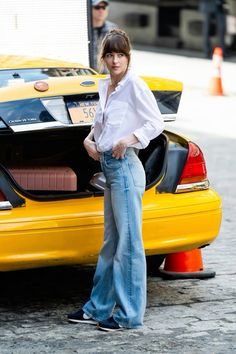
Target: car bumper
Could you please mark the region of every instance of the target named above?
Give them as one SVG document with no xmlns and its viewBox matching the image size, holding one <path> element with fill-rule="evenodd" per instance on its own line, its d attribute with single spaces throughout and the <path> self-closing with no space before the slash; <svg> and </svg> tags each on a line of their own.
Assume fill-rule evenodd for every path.
<svg viewBox="0 0 236 354">
<path fill-rule="evenodd" d="M 103 197 L 92 197 L 84 199 L 41 203 L 29 200 L 26 201 L 26 207 L 0 212 L 0 271 L 58 265 L 92 263 L 96 262 L 103 238 Z M 143 201 L 143 235 L 146 255 L 171 253 L 188 250 L 204 246 L 211 243 L 217 236 L 220 228 L 221 220 L 221 200 L 217 193 L 211 189 L 197 192 L 178 194 L 155 194 L 155 188 L 146 191 Z"/>
</svg>

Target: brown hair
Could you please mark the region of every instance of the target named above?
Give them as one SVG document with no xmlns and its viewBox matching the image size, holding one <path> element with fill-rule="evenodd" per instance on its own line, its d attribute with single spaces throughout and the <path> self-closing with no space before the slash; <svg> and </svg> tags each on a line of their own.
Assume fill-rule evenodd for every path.
<svg viewBox="0 0 236 354">
<path fill-rule="evenodd" d="M 107 53 L 115 52 L 118 53 L 123 53 L 128 59 L 128 67 L 130 63 L 131 54 L 130 56 L 131 46 L 130 41 L 128 36 L 125 31 L 124 31 L 120 29 L 112 29 L 107 33 L 102 42 L 101 50 L 100 55 L 101 60 L 104 58 Z"/>
</svg>

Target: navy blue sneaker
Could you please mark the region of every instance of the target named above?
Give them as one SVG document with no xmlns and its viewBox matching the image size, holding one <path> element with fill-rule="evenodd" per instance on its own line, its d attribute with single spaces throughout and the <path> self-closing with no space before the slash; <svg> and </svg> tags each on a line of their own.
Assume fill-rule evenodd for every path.
<svg viewBox="0 0 236 354">
<path fill-rule="evenodd" d="M 92 318 L 85 314 L 83 310 L 81 309 L 76 312 L 70 314 L 69 313 L 67 317 L 69 322 L 78 323 L 85 323 L 94 325 L 98 325 L 96 324 L 99 323 Z"/>
<path fill-rule="evenodd" d="M 115 318 L 111 317 L 109 319 L 102 321 L 99 322 L 97 326 L 98 328 L 99 329 L 104 331 L 111 332 L 125 329 L 117 323 L 114 319 Z"/>
</svg>

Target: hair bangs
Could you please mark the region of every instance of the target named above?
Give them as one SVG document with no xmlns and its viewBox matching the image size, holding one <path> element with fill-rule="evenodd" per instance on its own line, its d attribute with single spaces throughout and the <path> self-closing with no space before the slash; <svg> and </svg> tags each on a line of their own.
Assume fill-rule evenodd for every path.
<svg viewBox="0 0 236 354">
<path fill-rule="evenodd" d="M 103 57 L 108 53 L 116 52 L 117 53 L 122 53 L 126 55 L 127 56 L 129 56 L 130 49 L 126 41 L 123 37 L 119 35 L 114 35 L 116 36 L 112 36 L 109 38 L 107 38 L 107 40 L 104 46 L 102 55 Z"/>
</svg>

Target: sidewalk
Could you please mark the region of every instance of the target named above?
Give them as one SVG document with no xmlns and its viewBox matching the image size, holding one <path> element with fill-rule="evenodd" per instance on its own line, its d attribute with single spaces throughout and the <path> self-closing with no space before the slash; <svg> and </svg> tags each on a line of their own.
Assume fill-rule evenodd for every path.
<svg viewBox="0 0 236 354">
<path fill-rule="evenodd" d="M 183 55 L 179 55 L 180 52 L 174 54 L 170 51 L 163 53 L 157 53 L 156 49 L 151 48 L 147 51 L 148 47 L 142 48 L 136 48 L 133 50 L 132 65 L 134 69 L 139 75 L 156 76 L 178 80 L 183 82 L 184 88 L 176 121 L 172 123 L 167 124 L 168 129 L 172 129 L 181 134 L 188 134 L 189 131 L 194 132 L 211 134 L 211 136 L 226 137 L 233 139 L 236 138 L 235 120 L 234 113 L 236 109 L 236 58 L 231 59 L 231 62 L 227 60 L 223 61 L 222 66 L 222 81 L 224 96 L 209 96 L 208 90 L 213 71 L 213 65 L 212 60 L 196 57 L 196 53 L 184 51 Z"/>
<path fill-rule="evenodd" d="M 189 87 L 190 88 L 199 89 L 207 92 L 213 71 L 213 67 L 212 60 L 196 57 L 191 57 L 193 53 L 185 51 L 183 55 L 160 52 L 156 49 L 145 47 L 137 47 L 133 49 L 132 58 L 132 66 L 139 75 L 156 76 L 178 80 L 183 82 L 185 88 Z M 236 58 L 231 58 L 228 60 L 224 60 L 222 64 L 222 81 L 224 93 L 226 95 L 236 95 Z"/>
</svg>

